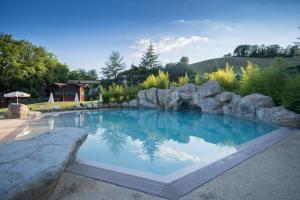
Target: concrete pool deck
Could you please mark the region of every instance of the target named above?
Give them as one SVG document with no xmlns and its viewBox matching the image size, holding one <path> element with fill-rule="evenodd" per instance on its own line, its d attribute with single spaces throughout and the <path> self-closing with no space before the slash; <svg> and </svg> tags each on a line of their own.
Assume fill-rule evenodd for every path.
<svg viewBox="0 0 300 200">
<path fill-rule="evenodd" d="M 278 143 L 273 145 L 231 169 L 193 191 L 182 197 L 181 200 L 202 199 L 206 200 L 211 199 L 220 199 L 227 200 L 241 199 L 245 200 L 262 199 L 278 199 L 292 200 L 300 199 L 300 131 L 297 131 Z M 118 186 L 71 173 L 66 171 L 61 178 L 53 194 L 50 198 L 51 200 L 58 199 L 68 200 L 69 199 L 93 199 L 97 200 L 122 199 L 138 199 L 142 200 L 153 199 L 164 199 L 159 197 L 147 194 L 130 189 Z"/>
<path fill-rule="evenodd" d="M 14 139 L 26 126 L 28 122 L 27 120 L 15 119 L 2 119 L 4 120 L 0 120 L 0 128 L 1 126 L 0 135 L 0 144 L 3 143 L 8 142 Z"/>
</svg>

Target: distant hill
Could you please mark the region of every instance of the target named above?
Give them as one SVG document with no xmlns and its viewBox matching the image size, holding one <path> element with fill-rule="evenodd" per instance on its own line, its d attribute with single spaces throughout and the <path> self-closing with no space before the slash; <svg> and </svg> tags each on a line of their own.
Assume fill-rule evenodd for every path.
<svg viewBox="0 0 300 200">
<path fill-rule="evenodd" d="M 190 67 L 197 72 L 203 73 L 208 72 L 216 71 L 216 69 L 221 68 L 222 68 L 228 63 L 231 65 L 233 65 L 236 72 L 239 72 L 241 66 L 246 66 L 247 62 L 248 61 L 249 61 L 258 65 L 263 68 L 264 67 L 268 67 L 273 62 L 275 58 L 261 58 L 241 57 L 226 57 L 222 58 L 219 58 L 211 59 L 199 62 L 192 64 L 190 64 Z M 298 71 L 300 67 L 300 57 L 291 57 L 289 58 L 282 58 L 286 61 L 288 69 L 290 67 L 294 67 L 298 66 Z"/>
</svg>

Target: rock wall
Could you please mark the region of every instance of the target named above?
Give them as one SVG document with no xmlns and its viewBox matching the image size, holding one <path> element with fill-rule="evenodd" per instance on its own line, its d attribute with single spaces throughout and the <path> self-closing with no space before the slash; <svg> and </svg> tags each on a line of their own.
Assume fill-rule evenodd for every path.
<svg viewBox="0 0 300 200">
<path fill-rule="evenodd" d="M 288 110 L 281 106 L 276 108 L 272 98 L 271 97 L 256 93 L 242 97 L 234 93 L 224 91 L 217 81 L 208 81 L 200 86 L 196 86 L 193 84 L 189 84 L 179 87 L 172 87 L 169 89 L 161 89 L 153 88 L 145 90 L 140 90 L 138 93 L 138 98 L 122 104 L 125 107 L 137 107 L 160 108 L 176 110 L 180 109 L 184 105 L 190 107 L 191 109 L 196 108 L 201 109 L 202 112 L 207 113 L 220 113 L 238 116 L 250 119 L 256 119 L 277 124 L 281 126 L 300 127 L 300 115 Z"/>
<path fill-rule="evenodd" d="M 78 149 L 85 140 L 88 134 L 86 130 L 75 128 L 58 128 L 49 133 L 45 133 L 33 138 L 26 140 L 14 141 L 11 143 L 0 145 L 0 199 L 16 199 L 29 200 L 47 199 L 48 197 L 54 189 L 58 180 L 69 162 L 74 160 Z"/>
</svg>

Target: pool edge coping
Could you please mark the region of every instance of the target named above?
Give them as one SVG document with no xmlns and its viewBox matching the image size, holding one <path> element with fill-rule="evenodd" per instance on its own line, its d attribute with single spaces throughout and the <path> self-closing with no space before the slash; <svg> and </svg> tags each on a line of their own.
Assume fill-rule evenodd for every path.
<svg viewBox="0 0 300 200">
<path fill-rule="evenodd" d="M 285 127 L 281 127 L 273 131 L 237 147 L 241 147 L 238 151 L 232 154 L 203 167 L 198 169 L 196 164 L 175 172 L 170 175 L 166 176 L 152 175 L 156 177 L 151 177 L 150 173 L 139 172 L 135 170 L 131 170 L 131 172 L 124 170 L 119 170 L 123 168 L 113 167 L 113 169 L 108 169 L 107 166 L 111 167 L 110 165 L 104 166 L 98 163 L 94 163 L 89 161 L 74 161 L 67 167 L 66 171 L 81 175 L 101 181 L 132 189 L 150 194 L 168 199 L 178 199 L 208 182 L 259 153 L 266 149 L 272 145 L 279 142 L 294 133 L 299 129 Z"/>
</svg>

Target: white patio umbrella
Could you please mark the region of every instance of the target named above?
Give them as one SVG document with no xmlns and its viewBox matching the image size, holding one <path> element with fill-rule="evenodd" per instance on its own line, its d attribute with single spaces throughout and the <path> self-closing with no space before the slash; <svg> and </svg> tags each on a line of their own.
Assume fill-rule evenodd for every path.
<svg viewBox="0 0 300 200">
<path fill-rule="evenodd" d="M 99 101 L 101 104 L 103 101 L 102 94 L 100 92 Z"/>
<path fill-rule="evenodd" d="M 78 104 L 79 106 L 80 101 L 79 100 L 77 92 L 75 95 L 75 99 L 74 100 L 77 106 Z"/>
<path fill-rule="evenodd" d="M 52 92 L 51 92 L 48 100 L 49 101 L 47 102 L 52 104 L 51 110 L 52 112 L 54 100 Z"/>
<path fill-rule="evenodd" d="M 48 102 L 50 103 L 54 103 L 54 100 L 52 92 L 51 91 Z"/>
<path fill-rule="evenodd" d="M 32 95 L 23 92 L 15 91 L 17 92 L 12 92 L 5 94 L 4 93 L 4 97 L 9 98 L 17 98 L 17 104 L 18 102 L 18 98 L 23 97 L 29 97 Z"/>
</svg>

